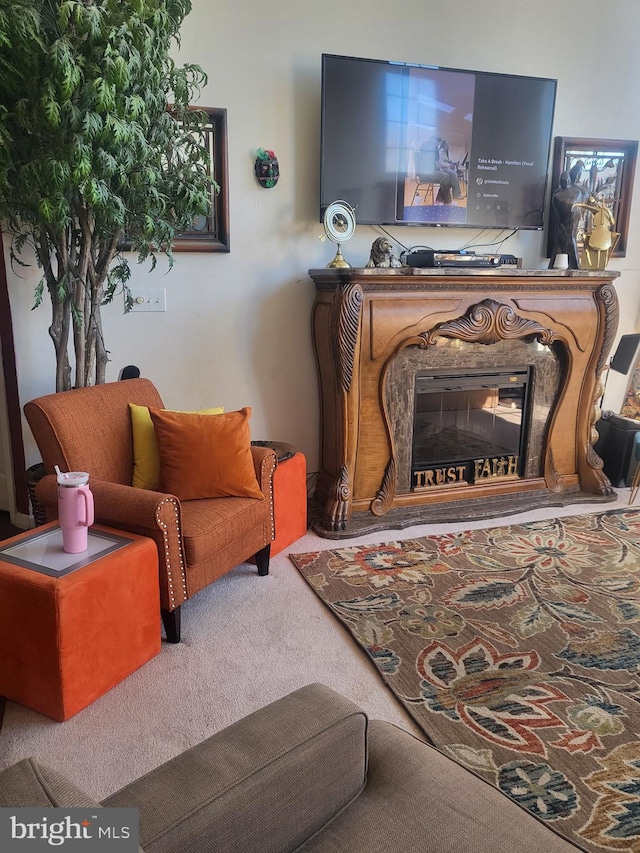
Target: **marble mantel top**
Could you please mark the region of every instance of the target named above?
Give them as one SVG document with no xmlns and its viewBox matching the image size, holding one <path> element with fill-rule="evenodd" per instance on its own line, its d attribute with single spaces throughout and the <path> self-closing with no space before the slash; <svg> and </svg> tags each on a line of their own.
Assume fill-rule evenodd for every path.
<svg viewBox="0 0 640 853">
<path fill-rule="evenodd" d="M 327 268 L 311 269 L 307 272 L 315 284 L 317 291 L 334 291 L 353 282 L 358 284 L 364 291 L 376 292 L 387 291 L 438 291 L 454 289 L 469 290 L 492 288 L 501 292 L 512 290 L 517 293 L 523 289 L 541 291 L 568 292 L 586 289 L 593 292 L 603 285 L 612 283 L 621 273 L 616 270 L 531 270 L 508 266 L 494 268 L 417 268 L 403 267 L 395 269 L 379 268 Z"/>
<path fill-rule="evenodd" d="M 409 276 L 428 277 L 452 276 L 457 277 L 487 277 L 565 279 L 569 278 L 606 279 L 612 280 L 620 276 L 620 270 L 591 270 L 521 269 L 515 266 L 505 265 L 500 267 L 484 268 L 445 267 L 435 268 L 423 268 L 403 267 L 394 269 L 384 268 L 324 268 L 312 269 L 308 271 L 311 278 L 324 277 L 330 277 L 338 279 L 348 277 L 352 275 L 376 277 L 405 277 Z"/>
</svg>

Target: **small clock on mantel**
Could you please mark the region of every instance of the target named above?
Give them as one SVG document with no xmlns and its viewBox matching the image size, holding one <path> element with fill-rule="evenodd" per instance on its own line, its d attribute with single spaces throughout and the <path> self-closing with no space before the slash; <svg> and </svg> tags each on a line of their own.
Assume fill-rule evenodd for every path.
<svg viewBox="0 0 640 853">
<path fill-rule="evenodd" d="M 338 200 L 328 205 L 324 213 L 323 224 L 325 233 L 320 240 L 328 239 L 337 244 L 337 251 L 333 260 L 327 264 L 327 268 L 351 268 L 351 264 L 344 259 L 341 249 L 341 245 L 352 237 L 355 231 L 356 224 L 355 211 L 346 201 Z"/>
</svg>

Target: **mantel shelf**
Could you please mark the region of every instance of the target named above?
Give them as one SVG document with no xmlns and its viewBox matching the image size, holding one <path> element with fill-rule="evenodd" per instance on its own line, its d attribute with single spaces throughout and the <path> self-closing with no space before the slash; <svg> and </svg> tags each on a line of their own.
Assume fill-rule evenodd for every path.
<svg viewBox="0 0 640 853">
<path fill-rule="evenodd" d="M 380 279 L 396 286 L 407 286 L 417 279 L 450 278 L 464 280 L 472 278 L 492 278 L 496 283 L 514 280 L 535 280 L 547 286 L 560 288 L 573 287 L 584 281 L 595 281 L 601 283 L 614 280 L 620 276 L 620 270 L 557 270 L 553 269 L 539 270 L 522 269 L 512 266 L 505 265 L 497 268 L 467 268 L 459 267 L 419 268 L 405 267 L 393 269 L 383 268 L 326 268 L 310 269 L 309 274 L 318 287 L 325 284 L 336 286 L 341 282 L 350 281 L 355 276 L 362 279 L 363 285 L 377 283 Z"/>
<path fill-rule="evenodd" d="M 404 266 L 399 268 L 371 267 L 332 268 L 328 267 L 311 269 L 308 274 L 315 280 L 317 275 L 324 274 L 335 277 L 358 275 L 404 277 L 408 275 L 482 275 L 544 278 L 548 277 L 559 278 L 575 278 L 613 279 L 620 276 L 620 271 L 611 269 L 602 270 L 546 269 L 524 269 L 510 265 L 504 265 L 497 267 L 488 268 L 482 267 L 455 267 L 421 268 Z"/>
</svg>

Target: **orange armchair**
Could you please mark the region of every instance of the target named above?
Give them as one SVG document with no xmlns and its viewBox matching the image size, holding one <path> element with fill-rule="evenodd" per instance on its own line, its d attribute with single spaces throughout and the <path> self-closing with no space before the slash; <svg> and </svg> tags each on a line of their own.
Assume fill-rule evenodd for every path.
<svg viewBox="0 0 640 853">
<path fill-rule="evenodd" d="M 43 459 L 47 474 L 35 486 L 35 497 L 45 508 L 48 521 L 57 518 L 57 484 L 54 468 L 57 464 L 62 471 L 79 470 L 90 472 L 90 488 L 94 496 L 96 522 L 149 537 L 156 542 L 159 559 L 159 576 L 162 617 L 168 642 L 180 642 L 180 605 L 199 591 L 238 565 L 254 556 L 259 575 L 268 575 L 270 544 L 274 537 L 273 484 L 276 456 L 272 449 L 255 446 L 251 448 L 257 481 L 265 498 L 228 497 L 183 501 L 172 495 L 131 486 L 134 463 L 132 431 L 129 403 L 163 409 L 162 398 L 148 379 L 130 379 L 40 397 L 25 404 L 24 412 Z"/>
</svg>

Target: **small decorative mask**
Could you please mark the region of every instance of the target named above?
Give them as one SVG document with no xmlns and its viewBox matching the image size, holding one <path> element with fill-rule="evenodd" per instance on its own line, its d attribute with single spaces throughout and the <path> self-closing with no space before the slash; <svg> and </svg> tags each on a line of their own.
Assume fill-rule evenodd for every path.
<svg viewBox="0 0 640 853">
<path fill-rule="evenodd" d="M 257 157 L 255 163 L 255 173 L 258 181 L 263 188 L 271 188 L 275 186 L 279 178 L 279 166 L 277 158 L 273 151 L 260 148 L 257 152 Z"/>
</svg>

